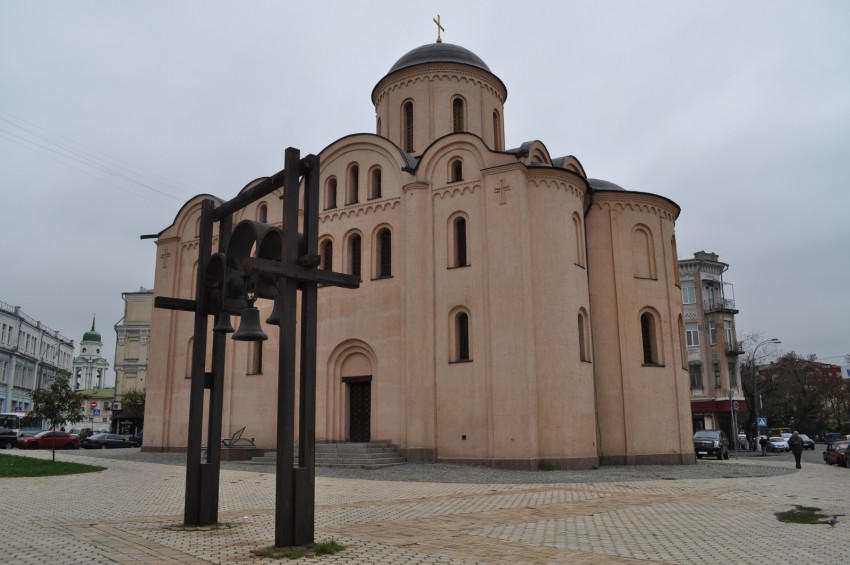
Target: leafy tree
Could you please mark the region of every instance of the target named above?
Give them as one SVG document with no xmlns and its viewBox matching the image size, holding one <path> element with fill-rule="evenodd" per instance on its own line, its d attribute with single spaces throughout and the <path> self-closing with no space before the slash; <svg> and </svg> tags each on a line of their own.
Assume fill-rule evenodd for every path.
<svg viewBox="0 0 850 565">
<path fill-rule="evenodd" d="M 81 421 L 85 416 L 83 406 L 83 397 L 71 389 L 68 376 L 58 375 L 53 380 L 48 387 L 34 390 L 31 396 L 33 404 L 33 408 L 27 417 L 31 419 L 40 419 L 48 422 L 54 432 L 57 426 L 63 426 L 69 423 Z M 52 457 L 55 462 L 55 446 L 52 451 Z"/>
<path fill-rule="evenodd" d="M 145 390 L 135 389 L 129 389 L 121 396 L 121 405 L 123 410 L 129 410 L 143 414 L 144 412 L 146 394 Z"/>
</svg>

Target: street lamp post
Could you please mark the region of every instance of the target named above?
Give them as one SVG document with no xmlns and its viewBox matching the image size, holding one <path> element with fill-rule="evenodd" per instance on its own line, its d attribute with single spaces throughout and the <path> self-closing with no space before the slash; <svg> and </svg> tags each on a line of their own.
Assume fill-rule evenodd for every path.
<svg viewBox="0 0 850 565">
<path fill-rule="evenodd" d="M 753 441 L 758 441 L 760 434 L 760 428 L 758 422 L 759 417 L 758 412 L 758 407 L 759 401 L 757 389 L 757 372 L 755 369 L 755 365 L 756 353 L 759 348 L 767 343 L 780 344 L 780 340 L 776 338 L 772 338 L 761 342 L 756 345 L 753 350 L 750 357 L 750 369 L 753 373 L 753 396 L 754 410 L 756 429 L 756 436 Z"/>
</svg>

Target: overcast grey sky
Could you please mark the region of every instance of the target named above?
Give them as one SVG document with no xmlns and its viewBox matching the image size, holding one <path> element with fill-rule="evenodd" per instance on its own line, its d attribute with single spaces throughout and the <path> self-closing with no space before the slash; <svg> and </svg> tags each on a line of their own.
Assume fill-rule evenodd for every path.
<svg viewBox="0 0 850 565">
<path fill-rule="evenodd" d="M 509 89 L 505 112 L 506 146 L 541 139 L 553 156 L 576 155 L 591 177 L 606 179 L 625 188 L 664 195 L 682 206 L 676 232 L 680 259 L 704 249 L 730 264 L 725 280 L 734 284 L 739 335 L 754 333 L 783 340 L 781 348 L 841 365 L 850 350 L 850 237 L 848 172 L 850 141 L 850 2 L 774 0 L 692 2 L 684 1 L 416 1 L 344 1 L 274 2 L 174 1 L 124 2 L 100 0 L 61 2 L 0 0 L 0 301 L 21 306 L 26 313 L 78 343 L 95 313 L 109 362 L 113 364 L 114 326 L 124 314 L 121 293 L 154 286 L 155 244 L 138 236 L 164 230 L 188 197 L 207 192 L 229 200 L 249 181 L 281 170 L 287 145 L 314 154 L 344 134 L 375 131 L 370 91 L 404 52 L 437 39 L 433 18 L 440 13 L 446 42 L 464 46 L 480 56 Z"/>
</svg>

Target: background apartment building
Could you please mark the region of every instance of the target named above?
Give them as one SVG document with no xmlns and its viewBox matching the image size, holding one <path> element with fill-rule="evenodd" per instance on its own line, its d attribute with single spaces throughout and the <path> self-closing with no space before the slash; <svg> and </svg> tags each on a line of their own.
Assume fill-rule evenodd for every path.
<svg viewBox="0 0 850 565">
<path fill-rule="evenodd" d="M 724 280 L 723 276 L 729 265 L 718 260 L 718 254 L 701 251 L 694 254 L 694 258 L 678 261 L 682 290 L 685 339 L 687 350 L 693 429 L 724 429 L 731 439 L 737 436 L 732 424 L 731 408 L 736 400 L 743 411 L 746 405 L 741 387 L 740 370 L 738 358 L 743 352 L 737 340 L 735 317 L 737 312 L 732 284 Z"/>
<path fill-rule="evenodd" d="M 114 363 L 116 382 L 113 420 L 114 420 L 113 430 L 122 433 L 136 433 L 142 426 L 144 414 L 123 406 L 121 401 L 126 392 L 132 390 L 145 391 L 148 369 L 148 347 L 150 335 L 153 306 L 153 290 L 141 288 L 136 292 L 126 292 L 121 294 L 125 305 L 123 318 L 114 326 L 117 336 Z"/>
<path fill-rule="evenodd" d="M 20 308 L 0 301 L 0 412 L 28 412 L 32 407 L 31 392 L 52 381 L 56 375 L 70 376 L 74 351 L 74 342 L 25 314 Z"/>
</svg>

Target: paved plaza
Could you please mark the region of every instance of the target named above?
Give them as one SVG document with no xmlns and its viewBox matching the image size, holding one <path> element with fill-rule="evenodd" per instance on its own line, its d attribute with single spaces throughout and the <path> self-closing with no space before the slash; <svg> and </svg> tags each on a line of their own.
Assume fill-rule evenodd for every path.
<svg viewBox="0 0 850 565">
<path fill-rule="evenodd" d="M 485 564 L 558 563 L 570 564 L 711 563 L 767 564 L 845 564 L 850 557 L 850 470 L 822 464 L 819 453 L 808 455 L 802 470 L 795 470 L 791 454 L 761 457 L 748 454 L 726 461 L 700 461 L 694 466 L 615 467 L 589 471 L 520 472 L 445 465 L 407 465 L 382 471 L 317 469 L 316 541 L 336 540 L 347 548 L 338 554 L 307 558 L 295 562 L 386 564 Z M 255 557 L 250 550 L 271 546 L 274 538 L 274 466 L 232 462 L 222 464 L 219 527 L 186 529 L 182 525 L 185 467 L 184 455 L 142 453 L 136 449 L 87 452 L 57 452 L 57 459 L 107 466 L 104 472 L 59 477 L 0 479 L 2 562 L 13 564 L 254 564 L 290 561 Z M 837 526 L 781 523 L 774 514 L 797 505 L 814 506 L 840 517 Z M 3 452 L 49 459 L 50 451 L 20 453 L 16 450 Z"/>
</svg>

